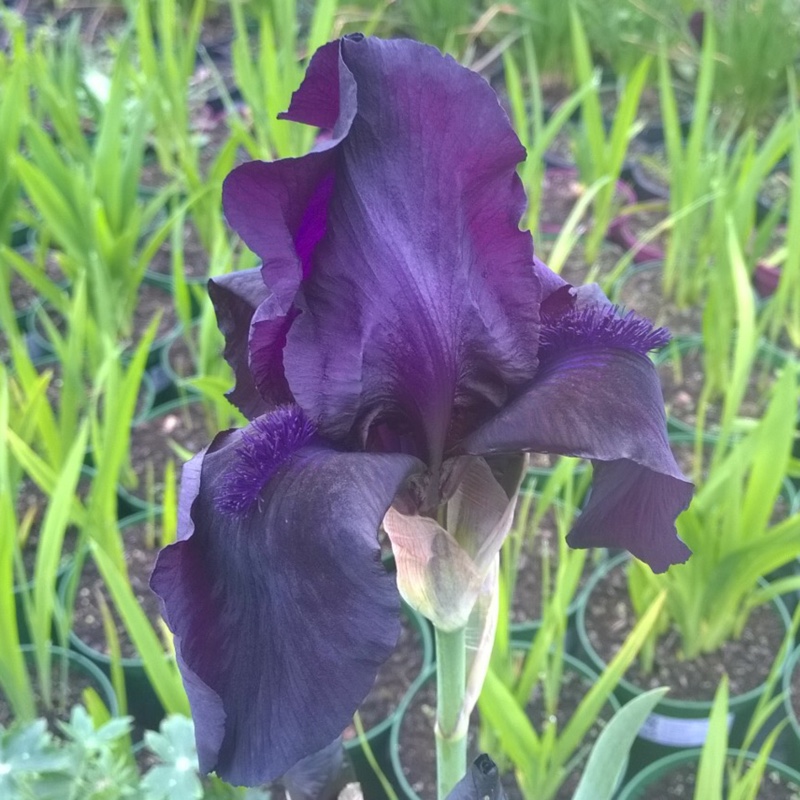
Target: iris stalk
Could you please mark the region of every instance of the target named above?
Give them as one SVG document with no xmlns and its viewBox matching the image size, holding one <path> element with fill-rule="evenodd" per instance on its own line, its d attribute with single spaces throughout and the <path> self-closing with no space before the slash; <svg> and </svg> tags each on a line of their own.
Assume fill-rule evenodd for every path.
<svg viewBox="0 0 800 800">
<path fill-rule="evenodd" d="M 466 772 L 467 756 L 467 739 L 468 717 L 463 714 L 465 695 L 466 671 L 466 627 L 448 633 L 435 627 L 436 654 L 437 702 L 436 741 L 438 798 L 443 800 Z"/>
</svg>

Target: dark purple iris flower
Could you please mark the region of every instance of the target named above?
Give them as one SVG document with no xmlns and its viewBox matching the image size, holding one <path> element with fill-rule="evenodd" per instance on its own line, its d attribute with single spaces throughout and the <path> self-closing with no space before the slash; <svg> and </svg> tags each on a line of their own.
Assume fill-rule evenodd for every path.
<svg viewBox="0 0 800 800">
<path fill-rule="evenodd" d="M 518 229 L 526 200 L 515 166 L 526 156 L 492 90 L 483 79 L 426 45 L 351 36 L 319 49 L 284 118 L 329 131 L 331 136 L 302 158 L 243 164 L 226 179 L 223 199 L 226 218 L 264 265 L 211 280 L 210 290 L 237 382 L 230 398 L 252 422 L 244 429 L 224 432 L 183 468 L 178 542 L 162 551 L 151 584 L 161 598 L 194 715 L 201 767 L 233 783 L 254 785 L 275 778 L 340 735 L 399 637 L 399 599 L 394 578 L 381 567 L 376 531 L 392 503 L 431 517 L 451 494 L 465 461 L 531 451 L 577 455 L 594 461 L 594 490 L 569 539 L 570 545 L 624 547 L 659 571 L 688 558 L 689 550 L 676 536 L 674 519 L 689 503 L 692 488 L 679 471 L 668 446 L 662 395 L 648 351 L 665 343 L 669 335 L 634 315 L 621 315 L 596 288 L 573 289 L 534 257 L 530 234 Z"/>
</svg>

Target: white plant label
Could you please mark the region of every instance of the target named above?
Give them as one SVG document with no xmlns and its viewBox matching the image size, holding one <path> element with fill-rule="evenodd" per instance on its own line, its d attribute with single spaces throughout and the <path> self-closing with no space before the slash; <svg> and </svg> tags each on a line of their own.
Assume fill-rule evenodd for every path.
<svg viewBox="0 0 800 800">
<path fill-rule="evenodd" d="M 645 721 L 639 731 L 638 736 L 643 739 L 660 745 L 678 747 L 690 747 L 703 745 L 707 737 L 710 722 L 708 718 L 683 719 L 657 714 L 651 714 Z M 734 714 L 728 713 L 727 725 L 729 732 L 733 722 Z"/>
</svg>

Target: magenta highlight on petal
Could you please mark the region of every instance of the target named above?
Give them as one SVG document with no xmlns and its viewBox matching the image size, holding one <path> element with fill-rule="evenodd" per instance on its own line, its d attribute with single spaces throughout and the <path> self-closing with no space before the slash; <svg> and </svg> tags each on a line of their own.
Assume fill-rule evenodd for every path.
<svg viewBox="0 0 800 800">
<path fill-rule="evenodd" d="M 621 349 L 645 355 L 652 350 L 664 347 L 672 337 L 669 330 L 663 327 L 656 328 L 651 321 L 631 311 L 622 314 L 618 306 L 610 305 L 591 305 L 577 308 L 551 319 L 545 318 L 540 333 L 540 361 L 545 362 L 550 354 L 581 347 Z"/>
<path fill-rule="evenodd" d="M 256 502 L 260 493 L 278 469 L 296 452 L 310 441 L 317 430 L 298 406 L 282 406 L 252 422 L 242 433 L 234 452 L 230 466 L 219 488 L 215 501 L 216 508 L 222 513 L 236 516 L 246 514 Z"/>
</svg>

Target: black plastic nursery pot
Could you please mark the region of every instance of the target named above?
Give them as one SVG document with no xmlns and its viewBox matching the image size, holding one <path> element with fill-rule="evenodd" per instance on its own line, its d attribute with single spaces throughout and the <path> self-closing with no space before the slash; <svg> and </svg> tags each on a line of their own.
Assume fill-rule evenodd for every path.
<svg viewBox="0 0 800 800">
<path fill-rule="evenodd" d="M 146 672 L 142 659 L 138 657 L 122 657 L 120 663 L 124 678 L 127 710 L 141 728 L 149 730 L 158 730 L 159 725 L 165 714 L 164 709 Z M 111 679 L 112 669 L 112 660 L 109 655 L 88 644 L 71 629 L 68 638 L 68 645 L 71 651 L 87 661 L 107 679 Z M 80 578 L 76 574 L 76 568 L 82 562 L 72 561 L 59 583 L 58 594 L 62 607 L 66 606 L 67 592 L 72 582 Z M 131 518 L 127 524 L 131 525 L 146 521 L 142 516 Z"/>
<path fill-rule="evenodd" d="M 118 716 L 119 710 L 116 695 L 108 678 L 89 660 L 80 654 L 69 649 L 50 644 L 49 649 L 52 667 L 51 685 L 57 690 L 61 686 L 77 685 L 94 690 L 107 709 L 111 717 Z M 33 671 L 34 647 L 30 644 L 24 644 L 20 649 Z M 68 715 L 71 707 L 69 699 L 61 699 L 65 707 L 58 710 Z"/>
<path fill-rule="evenodd" d="M 633 185 L 636 196 L 641 201 L 649 201 L 653 200 L 668 201 L 670 196 L 669 188 L 667 184 L 659 180 L 654 176 L 650 174 L 642 160 L 638 158 L 632 161 L 629 171 L 631 181 Z"/>
<path fill-rule="evenodd" d="M 565 155 L 566 146 L 559 141 L 555 148 L 547 149 L 543 155 L 543 162 L 547 168 L 560 169 L 568 169 L 573 170 L 577 168 L 573 157 Z"/>
<path fill-rule="evenodd" d="M 788 202 L 792 184 L 792 180 L 788 164 L 783 167 L 778 166 L 766 179 L 769 183 L 774 183 L 778 188 L 777 195 L 784 195 L 783 200 L 781 201 L 772 196 L 773 192 L 764 190 L 757 198 L 756 205 L 756 220 L 758 224 L 778 212 L 780 221 L 785 223 L 788 218 Z M 778 202 L 783 202 L 783 207 L 778 211 Z"/>
<path fill-rule="evenodd" d="M 672 699 L 668 695 L 657 706 L 642 726 L 631 750 L 630 758 L 631 770 L 637 771 L 665 756 L 702 745 L 706 739 L 713 700 L 694 700 Z M 621 553 L 596 571 L 586 593 L 586 602 L 578 611 L 578 632 L 582 658 L 594 670 L 601 673 L 606 667 L 606 663 L 591 643 L 586 624 L 586 608 L 592 605 L 592 596 L 599 584 L 611 571 L 622 567 L 630 558 L 627 553 Z M 728 725 L 730 746 L 736 747 L 741 745 L 754 710 L 765 689 L 763 683 L 749 691 L 730 697 Z M 614 693 L 622 706 L 647 691 L 623 677 Z M 771 601 L 774 611 L 788 635 L 791 620 L 779 597 Z"/>
<path fill-rule="evenodd" d="M 192 352 L 189 341 L 197 343 L 206 335 L 207 331 L 201 330 L 204 320 L 196 320 L 189 329 L 178 332 L 162 351 L 161 363 L 154 370 L 154 376 L 158 384 L 157 405 L 163 405 L 184 398 L 202 398 L 202 393 L 192 385 L 192 380 L 199 376 L 199 369 L 195 361 L 198 354 Z M 219 337 L 216 343 L 219 362 L 223 362 L 224 337 L 214 324 L 212 337 Z"/>
<path fill-rule="evenodd" d="M 569 654 L 574 655 L 579 652 L 579 642 L 577 634 L 577 622 L 578 610 L 586 602 L 586 594 L 591 581 L 591 575 L 598 564 L 602 564 L 608 556 L 607 550 L 592 550 L 586 552 L 583 571 L 573 597 L 566 609 L 564 635 L 564 651 Z M 512 615 L 515 620 L 510 626 L 510 635 L 513 641 L 527 645 L 531 643 L 541 628 L 542 622 L 541 616 L 534 616 L 526 612 L 526 618 L 520 619 L 516 603 L 512 600 Z M 550 562 L 550 568 L 553 575 L 557 567 L 555 562 Z M 522 589 L 530 596 L 530 578 L 527 589 Z M 515 595 L 521 588 L 518 582 Z M 539 570 L 534 569 L 532 574 L 536 574 Z M 538 536 L 539 532 L 528 535 Z M 554 536 L 559 536 L 557 529 Z"/>
<path fill-rule="evenodd" d="M 788 476 L 784 478 L 780 497 L 786 510 L 786 516 L 790 516 L 800 511 L 800 488 L 795 480 Z M 792 561 L 765 576 L 765 580 L 770 584 L 786 578 L 800 578 L 800 555 Z M 800 589 L 781 594 L 781 599 L 791 617 L 793 616 L 800 602 Z M 800 638 L 796 639 L 800 643 Z"/>
<path fill-rule="evenodd" d="M 578 610 L 585 601 L 587 585 L 578 589 L 575 597 L 566 609 L 566 625 L 564 635 L 564 649 L 566 653 L 573 654 L 578 651 L 579 643 L 577 635 L 577 620 Z M 542 624 L 542 619 L 533 619 L 514 623 L 510 626 L 510 634 L 513 641 L 521 643 L 531 643 L 541 628 Z"/>
<path fill-rule="evenodd" d="M 139 289 L 139 298 L 145 296 L 154 313 L 137 321 L 136 327 L 143 332 L 158 309 L 165 312 L 162 322 L 161 332 L 157 334 L 147 357 L 146 367 L 150 368 L 160 363 L 162 350 L 180 332 L 180 324 L 174 316 L 170 322 L 165 311 L 173 312 L 172 294 L 161 287 L 143 282 Z M 41 299 L 28 310 L 26 325 L 28 332 L 28 346 L 33 358 L 34 354 L 39 358 L 55 357 L 56 352 L 47 334 L 46 323 L 42 320 L 45 316 L 58 328 L 65 324 L 59 313 L 45 299 Z M 121 357 L 124 364 L 130 361 L 138 340 L 136 330 L 131 345 L 124 350 Z"/>
<path fill-rule="evenodd" d="M 117 520 L 121 523 L 128 521 L 132 516 L 147 515 L 153 516 L 161 513 L 161 507 L 154 503 L 149 503 L 131 494 L 126 490 L 118 485 L 116 492 L 116 508 Z M 94 480 L 98 472 L 94 466 L 91 451 L 87 455 L 88 464 L 83 467 L 82 472 L 90 481 Z"/>
<path fill-rule="evenodd" d="M 158 408 L 169 404 L 190 393 L 188 388 L 184 388 L 175 384 L 169 374 L 165 371 L 161 365 L 157 365 L 147 369 L 148 380 L 152 386 L 154 395 L 151 408 L 151 412 L 155 412 Z"/>
<path fill-rule="evenodd" d="M 17 625 L 17 636 L 20 644 L 26 644 L 32 641 L 26 611 L 26 598 L 32 598 L 37 586 L 36 566 L 38 557 L 40 522 L 36 520 L 29 531 L 27 540 L 22 547 L 20 555 L 25 574 L 25 582 L 21 584 L 15 570 L 13 589 L 13 594 Z M 68 572 L 82 545 L 79 529 L 73 524 L 68 524 L 64 534 L 53 581 L 46 590 L 53 593 L 57 592 L 57 588 L 64 575 Z M 45 506 L 48 501 L 42 493 L 41 501 L 36 501 L 36 511 L 32 505 L 18 509 L 19 515 L 25 515 L 33 511 L 38 519 L 46 514 Z M 90 472 L 83 467 L 78 490 L 82 495 Z M 57 619 L 53 618 L 51 636 L 53 642 L 59 639 Z M 0 537 L 10 534 L 0 531 Z M 10 536 L 15 537 L 16 532 L 11 532 Z"/>
<path fill-rule="evenodd" d="M 167 292 L 172 293 L 174 288 L 174 282 L 171 274 L 154 270 L 147 269 L 143 280 L 147 283 L 158 287 Z M 186 282 L 189 287 L 201 287 L 205 294 L 205 286 L 208 281 L 208 276 L 199 277 L 187 275 L 185 277 Z M 195 290 L 190 290 L 193 295 Z"/>
<path fill-rule="evenodd" d="M 661 800 L 661 795 L 652 793 L 658 790 L 659 781 L 669 780 L 669 776 L 689 768 L 695 773 L 701 757 L 701 748 L 693 748 L 666 756 L 650 764 L 630 778 L 617 797 L 617 800 Z M 765 778 L 784 782 L 788 791 L 792 787 L 789 794 L 784 795 L 787 800 L 797 797 L 793 785 L 800 789 L 800 772 L 770 757 L 765 772 Z M 732 748 L 728 753 L 728 758 L 737 758 L 743 753 Z M 681 796 L 692 797 L 693 792 Z M 754 760 L 758 754 L 752 754 Z M 707 800 L 718 800 L 716 797 Z"/>
<path fill-rule="evenodd" d="M 138 658 L 123 658 L 120 662 L 124 676 L 128 712 L 144 730 L 157 730 L 166 713 L 145 671 L 142 660 Z M 73 651 L 82 656 L 100 670 L 107 679 L 111 677 L 111 659 L 105 654 L 90 647 L 71 632 L 69 638 L 69 646 Z"/>
<path fill-rule="evenodd" d="M 783 677 L 783 697 L 785 712 L 790 723 L 781 735 L 781 741 L 786 751 L 788 763 L 800 765 L 800 715 L 798 711 L 800 707 L 800 647 L 797 647 L 792 653 Z"/>
<path fill-rule="evenodd" d="M 157 514 L 162 511 L 162 507 L 156 503 L 151 503 L 133 494 L 122 486 L 117 486 L 117 514 L 119 522 L 123 522 L 143 514 Z"/>
<path fill-rule="evenodd" d="M 173 338 L 171 342 L 163 350 L 160 368 L 169 384 L 173 400 L 183 397 L 201 397 L 200 393 L 192 386 L 187 381 L 196 374 L 196 368 L 192 361 L 191 354 L 183 336 L 179 334 Z M 187 333 L 193 337 L 199 323 L 195 323 Z M 170 401 L 169 395 L 165 395 L 165 403 Z"/>
<path fill-rule="evenodd" d="M 156 404 L 157 392 L 157 388 L 150 371 L 146 370 L 143 374 L 139 392 L 139 396 L 137 404 L 137 409 L 132 421 L 134 426 L 152 414 Z"/>
<path fill-rule="evenodd" d="M 17 223 L 12 223 L 10 235 L 10 246 L 14 249 L 22 249 L 28 245 L 32 234 L 32 229 L 27 224 L 16 222 Z"/>
<path fill-rule="evenodd" d="M 142 374 L 135 411 L 131 423 L 134 426 L 149 418 L 154 412 L 157 402 L 157 387 L 150 370 L 145 370 Z M 90 467 L 94 466 L 94 460 L 91 449 L 88 449 L 85 464 Z"/>
<path fill-rule="evenodd" d="M 435 774 L 433 776 L 432 793 L 425 790 L 415 776 L 415 765 L 407 763 L 401 747 L 402 729 L 405 716 L 409 713 L 419 694 L 435 681 L 436 674 L 435 663 L 418 678 L 408 691 L 399 708 L 392 725 L 390 739 L 390 749 L 392 769 L 391 779 L 400 800 L 435 800 Z M 564 655 L 565 669 L 576 673 L 590 685 L 599 677 L 593 669 L 570 655 Z M 478 744 L 471 735 L 468 746 L 468 761 L 473 760 L 477 755 Z M 612 693 L 607 700 L 608 708 L 614 713 L 619 710 L 620 705 Z M 426 708 L 426 712 L 430 710 L 431 742 L 433 742 L 433 729 L 435 708 Z M 621 762 L 621 776 L 626 773 L 627 758 Z M 521 653 L 525 648 L 524 643 L 517 642 L 514 647 Z M 571 771 L 565 775 L 565 779 L 580 767 L 573 762 Z M 429 755 L 434 763 L 433 769 L 435 773 L 435 755 L 432 748 Z"/>
<path fill-rule="evenodd" d="M 393 724 L 400 713 L 401 703 L 394 711 L 368 729 L 364 730 L 364 739 L 352 738 L 345 741 L 345 751 L 352 765 L 363 792 L 363 796 L 372 800 L 386 800 L 387 796 L 379 778 L 368 759 L 367 749 L 370 750 L 384 776 L 391 780 L 393 769 L 390 753 L 390 741 Z M 421 675 L 427 674 L 434 664 L 434 648 L 430 625 L 426 619 L 403 602 L 402 613 L 417 636 L 422 653 L 422 667 L 419 674 L 407 676 L 414 686 Z"/>
<path fill-rule="evenodd" d="M 53 289 L 67 292 L 70 287 L 70 279 L 63 271 L 56 252 L 52 249 L 42 245 L 40 233 L 26 226 L 12 227 L 11 247 L 19 252 L 16 255 L 28 263 L 29 267 L 46 279 Z M 22 334 L 30 333 L 33 310 L 44 302 L 37 289 L 12 269 L 8 288 L 11 302 L 14 308 L 17 327 Z M 40 358 L 51 353 L 48 341 L 46 348 L 40 343 L 32 340 L 27 343 L 32 359 Z"/>
<path fill-rule="evenodd" d="M 183 273 L 181 279 L 188 293 L 191 317 L 194 318 L 200 313 L 203 303 L 207 301 L 207 285 L 210 275 L 211 257 L 202 244 L 197 226 L 189 214 L 184 220 L 181 235 Z M 148 285 L 157 287 L 174 298 L 177 287 L 173 273 L 172 252 L 172 237 L 168 236 L 150 260 L 144 275 L 143 282 Z M 139 187 L 140 194 L 148 199 L 157 194 L 157 190 L 147 187 Z M 168 203 L 167 211 L 185 200 L 183 196 L 177 195 Z"/>
<path fill-rule="evenodd" d="M 31 641 L 31 636 L 25 609 L 24 594 L 32 594 L 35 587 L 35 580 L 31 579 L 21 586 L 15 584 L 14 591 L 14 597 L 19 643 L 27 646 Z M 74 554 L 70 553 L 66 554 L 62 553 L 61 561 L 56 574 L 56 583 L 53 587 L 53 591 L 56 591 L 64 577 L 73 568 Z M 53 626 L 53 636 L 56 637 L 55 620 Z"/>
<path fill-rule="evenodd" d="M 634 139 L 648 146 L 662 145 L 665 140 L 665 133 L 660 111 L 660 102 L 658 102 L 656 113 L 642 113 L 642 104 L 640 101 L 638 121 L 642 126 Z M 604 83 L 597 89 L 603 112 L 603 124 L 606 131 L 610 131 L 614 123 L 614 110 L 618 104 L 619 92 L 615 76 L 611 70 L 605 69 L 603 77 Z M 690 92 L 680 87 L 674 87 L 679 101 L 679 122 L 682 136 L 687 136 L 693 119 L 693 98 Z M 568 120 L 574 124 L 581 123 L 582 108 L 580 104 Z M 560 103 L 556 103 L 545 109 L 545 121 L 548 121 L 559 108 Z"/>
<path fill-rule="evenodd" d="M 655 111 L 643 114 L 644 96 L 640 99 L 639 112 L 638 116 L 643 125 L 642 129 L 635 135 L 635 140 L 647 146 L 652 147 L 663 145 L 666 139 L 661 110 L 661 91 L 656 87 L 645 88 L 644 92 L 653 91 L 649 98 L 655 107 Z M 677 102 L 679 126 L 681 135 L 685 137 L 689 135 L 694 116 L 694 96 L 692 92 L 680 84 L 671 86 Z"/>
<path fill-rule="evenodd" d="M 158 397 L 158 388 L 151 370 L 145 370 L 142 374 L 135 411 L 130 424 L 134 427 L 148 419 L 157 411 Z M 96 474 L 96 462 L 91 445 L 86 453 L 84 461 L 87 476 L 92 477 Z"/>
<path fill-rule="evenodd" d="M 201 313 L 203 303 L 207 297 L 207 290 L 208 276 L 196 277 L 186 276 L 186 285 L 188 292 L 190 314 L 193 321 Z M 144 274 L 143 285 L 157 289 L 173 299 L 175 295 L 175 288 L 173 279 L 171 275 L 149 270 Z"/>
</svg>

